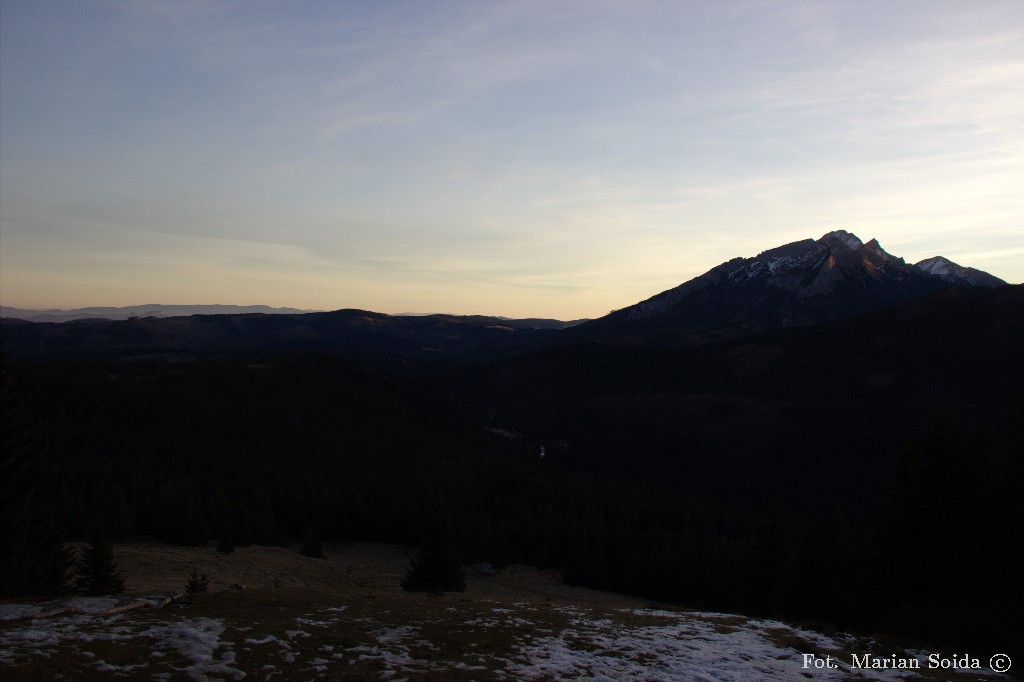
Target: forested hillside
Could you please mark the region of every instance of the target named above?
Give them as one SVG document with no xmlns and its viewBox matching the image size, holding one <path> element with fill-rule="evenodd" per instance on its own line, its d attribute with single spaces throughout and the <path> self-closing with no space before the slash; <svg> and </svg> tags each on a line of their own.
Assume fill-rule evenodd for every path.
<svg viewBox="0 0 1024 682">
<path fill-rule="evenodd" d="M 145 536 L 180 544 L 286 544 L 311 531 L 327 541 L 369 540 L 420 546 L 426 518 L 445 508 L 465 561 L 523 562 L 561 570 L 567 581 L 702 608 L 818 620 L 865 631 L 895 632 L 937 646 L 969 646 L 978 654 L 1011 649 L 1024 639 L 1015 607 L 1024 601 L 1020 571 L 1024 445 L 1024 404 L 1019 400 L 1021 317 L 1016 288 L 950 293 L 860 318 L 683 351 L 584 345 L 487 363 L 442 363 L 383 355 L 273 351 L 221 354 L 126 355 L 105 360 L 56 357 L 6 360 L 12 387 L 4 405 L 23 404 L 26 428 L 36 435 L 33 471 L 48 471 L 56 501 L 55 525 L 66 539 L 83 539 L 97 526 L 113 540 Z M 46 497 L 19 497 L 43 510 Z"/>
</svg>

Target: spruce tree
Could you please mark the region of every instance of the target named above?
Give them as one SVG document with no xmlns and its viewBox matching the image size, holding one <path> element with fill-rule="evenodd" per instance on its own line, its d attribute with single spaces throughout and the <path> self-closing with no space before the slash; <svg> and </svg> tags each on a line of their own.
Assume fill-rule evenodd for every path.
<svg viewBox="0 0 1024 682">
<path fill-rule="evenodd" d="M 185 584 L 186 592 L 191 595 L 207 592 L 209 587 L 209 579 L 206 573 L 200 574 L 194 566 Z"/>
<path fill-rule="evenodd" d="M 83 555 L 78 565 L 78 577 L 75 584 L 78 592 L 85 595 L 105 595 L 120 594 L 124 592 L 125 586 L 124 581 L 113 560 L 112 545 L 99 530 L 94 530 L 89 543 L 84 550 Z"/>
<path fill-rule="evenodd" d="M 462 565 L 461 555 L 449 517 L 441 510 L 433 515 L 424 535 L 419 555 L 410 564 L 406 578 L 401 583 L 404 590 L 412 592 L 426 592 L 435 593 L 464 591 L 466 586 Z"/>
<path fill-rule="evenodd" d="M 321 559 L 325 557 L 319 535 L 313 529 L 311 525 L 308 525 L 304 535 L 303 544 L 300 551 L 302 555 L 314 558 Z"/>
<path fill-rule="evenodd" d="M 63 533 L 54 514 L 55 502 L 52 483 L 52 473 L 47 466 L 32 423 L 15 391 L 6 358 L 0 349 L 0 596 L 38 596 L 59 594 L 65 589 L 73 560 L 72 552 L 65 547 Z"/>
<path fill-rule="evenodd" d="M 749 572 L 749 603 L 763 612 L 778 613 L 787 606 L 789 578 L 791 572 L 789 538 L 789 534 L 781 504 L 777 499 L 773 499 L 763 511 L 748 549 L 749 562 L 747 568 Z"/>
<path fill-rule="evenodd" d="M 235 552 L 235 546 L 230 521 L 222 519 L 218 535 L 216 551 L 221 554 L 229 554 Z"/>
<path fill-rule="evenodd" d="M 212 516 L 215 520 L 217 546 L 216 551 L 222 554 L 229 554 L 235 551 L 235 543 L 232 528 L 231 508 L 226 494 L 222 488 L 211 502 Z"/>
</svg>

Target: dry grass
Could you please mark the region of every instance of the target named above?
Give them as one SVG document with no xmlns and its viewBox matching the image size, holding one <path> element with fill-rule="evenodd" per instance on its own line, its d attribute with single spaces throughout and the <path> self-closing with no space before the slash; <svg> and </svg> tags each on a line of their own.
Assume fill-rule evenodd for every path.
<svg viewBox="0 0 1024 682">
<path fill-rule="evenodd" d="M 162 609 L 143 609 L 112 616 L 62 616 L 39 621 L 0 621 L 0 680 L 216 679 L 299 680 L 324 679 L 378 679 L 469 680 L 566 679 L 602 674 L 614 679 L 691 679 L 695 673 L 676 674 L 679 670 L 718 671 L 728 680 L 808 678 L 798 663 L 800 652 L 845 658 L 861 642 L 831 638 L 782 625 L 722 614 L 687 614 L 654 609 L 643 600 L 561 584 L 557 573 L 515 565 L 490 577 L 467 575 L 467 591 L 436 596 L 403 593 L 399 585 L 411 556 L 404 548 L 367 543 L 325 545 L 325 560 L 302 557 L 295 548 L 249 547 L 222 556 L 212 549 L 143 544 L 115 546 L 115 557 L 131 595 L 181 591 L 192 569 L 209 576 L 210 592 L 186 597 Z M 971 676 L 946 675 L 932 679 L 978 679 Z"/>
<path fill-rule="evenodd" d="M 324 544 L 325 559 L 314 559 L 300 555 L 297 548 L 259 547 L 237 548 L 232 554 L 219 554 L 212 548 L 177 547 L 153 543 L 114 546 L 114 558 L 125 580 L 127 595 L 182 590 L 192 569 L 209 576 L 211 592 L 230 589 L 232 585 L 244 585 L 247 589 L 270 588 L 300 588 L 341 595 L 363 588 L 385 593 L 403 594 L 399 585 L 414 553 L 411 549 L 390 545 L 360 543 Z M 468 571 L 466 596 L 494 599 L 515 598 L 551 600 L 626 608 L 638 608 L 649 604 L 641 599 L 562 584 L 559 573 L 514 564 L 494 576 L 480 577 Z"/>
<path fill-rule="evenodd" d="M 494 576 L 467 575 L 467 591 L 436 596 L 404 593 L 399 586 L 412 552 L 400 547 L 367 543 L 325 544 L 325 560 L 301 556 L 297 550 L 272 547 L 239 548 L 226 556 L 211 549 L 152 544 L 115 545 L 114 558 L 126 582 L 126 594 L 181 593 L 192 570 L 209 576 L 209 592 L 186 596 L 162 610 L 139 610 L 117 616 L 54 619 L 50 627 L 76 634 L 42 646 L 13 647 L 3 661 L 2 679 L 67 679 L 152 678 L 154 674 L 169 673 L 172 679 L 205 679 L 202 672 L 189 671 L 190 659 L 178 651 L 158 645 L 159 639 L 144 633 L 175 623 L 216 622 L 224 626 L 209 657 L 215 663 L 230 652 L 227 670 L 207 676 L 232 679 L 229 669 L 243 671 L 251 678 L 284 680 L 317 678 L 378 679 L 395 669 L 422 679 L 508 679 L 501 671 L 515 643 L 539 634 L 559 633 L 570 620 L 569 605 L 600 605 L 604 608 L 640 608 L 643 600 L 562 585 L 557 573 L 515 565 Z M 0 624 L 1 629 L 24 627 L 24 620 Z"/>
</svg>

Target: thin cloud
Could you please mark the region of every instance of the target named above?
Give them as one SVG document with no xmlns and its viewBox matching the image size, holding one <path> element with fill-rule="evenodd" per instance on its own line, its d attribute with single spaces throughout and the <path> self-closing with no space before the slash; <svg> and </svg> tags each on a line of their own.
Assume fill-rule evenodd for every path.
<svg viewBox="0 0 1024 682">
<path fill-rule="evenodd" d="M 912 254 L 928 244 L 984 259 L 1000 277 L 1020 280 L 1021 266 L 992 255 L 1020 247 L 1024 91 L 1024 9 L 1017 3 L 605 2 L 283 4 L 174 2 L 74 3 L 54 19 L 33 3 L 3 3 L 3 164 L 4 298 L 29 289 L 21 277 L 30 269 L 59 279 L 106 257 L 144 263 L 170 278 L 181 269 L 171 259 L 196 252 L 189 278 L 226 287 L 225 278 L 197 267 L 220 268 L 270 294 L 287 283 L 292 299 L 273 302 L 300 307 L 332 307 L 309 292 L 397 312 L 436 296 L 429 309 L 477 308 L 500 297 L 503 312 L 561 305 L 566 317 L 594 316 L 668 288 L 727 259 L 841 226 Z"/>
</svg>

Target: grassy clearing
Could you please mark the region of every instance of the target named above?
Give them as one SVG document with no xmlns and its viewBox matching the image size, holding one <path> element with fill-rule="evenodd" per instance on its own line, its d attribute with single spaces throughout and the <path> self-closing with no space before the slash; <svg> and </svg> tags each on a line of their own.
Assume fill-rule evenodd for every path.
<svg viewBox="0 0 1024 682">
<path fill-rule="evenodd" d="M 142 609 L 115 615 L 66 615 L 38 620 L 24 619 L 0 622 L 0 677 L 6 680 L 179 679 L 310 680 L 314 679 L 555 680 L 594 677 L 609 679 L 704 679 L 708 672 L 733 680 L 796 679 L 894 679 L 848 671 L 809 672 L 799 667 L 803 652 L 850 661 L 849 653 L 862 651 L 867 642 L 726 614 L 695 614 L 657 608 L 638 599 L 561 585 L 556 574 L 517 565 L 491 577 L 468 576 L 467 592 L 433 596 L 405 593 L 398 587 L 410 555 L 401 548 L 367 544 L 328 546 L 326 560 L 311 559 L 282 548 L 245 548 L 225 556 L 208 549 L 139 545 L 117 547 L 115 554 L 131 590 L 141 594 L 180 589 L 192 567 L 211 576 L 211 592 L 187 597 L 161 609 Z M 946 673 L 929 679 L 978 679 Z M 228 589 L 231 584 L 246 584 L 246 589 Z"/>
</svg>

